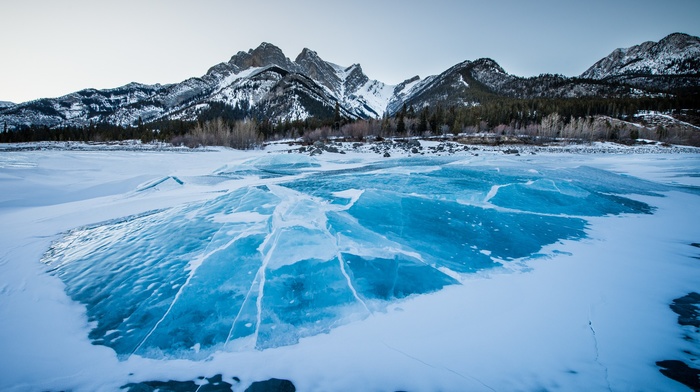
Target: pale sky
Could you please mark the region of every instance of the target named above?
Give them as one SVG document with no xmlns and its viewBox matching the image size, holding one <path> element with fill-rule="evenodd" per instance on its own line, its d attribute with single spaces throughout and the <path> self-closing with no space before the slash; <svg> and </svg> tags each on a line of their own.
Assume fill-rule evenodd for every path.
<svg viewBox="0 0 700 392">
<path fill-rule="evenodd" d="M 647 41 L 656 41 L 675 31 L 700 36 L 700 0 L 617 0 L 570 1 L 542 0 L 460 1 L 438 0 L 425 1 L 361 0 L 339 2 L 328 0 L 279 1 L 267 0 L 232 1 L 216 0 L 0 0 L 0 101 L 22 102 L 43 97 L 56 97 L 86 88 L 114 88 L 133 81 L 147 84 L 179 82 L 190 77 L 203 76 L 212 65 L 226 61 L 237 52 L 254 48 L 264 41 L 279 46 L 292 61 L 305 46 L 316 51 L 324 60 L 347 66 L 359 62 L 368 76 L 390 84 L 396 84 L 415 75 L 423 77 L 439 73 L 461 61 L 487 57 L 494 59 L 509 73 L 525 77 L 552 72 L 574 77 L 618 47 L 627 47 Z"/>
</svg>

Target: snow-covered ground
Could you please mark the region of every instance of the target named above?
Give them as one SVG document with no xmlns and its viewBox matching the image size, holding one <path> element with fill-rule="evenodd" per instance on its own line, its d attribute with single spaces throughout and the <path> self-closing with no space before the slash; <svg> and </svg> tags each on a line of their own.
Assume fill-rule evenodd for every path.
<svg viewBox="0 0 700 392">
<path fill-rule="evenodd" d="M 700 289 L 699 241 L 700 229 L 700 154 L 661 148 L 641 155 L 609 150 L 604 154 L 520 150 L 520 155 L 489 148 L 422 155 L 394 149 L 388 159 L 379 152 L 346 146 L 344 154 L 325 152 L 314 157 L 281 151 L 292 147 L 280 144 L 263 151 L 207 150 L 93 151 L 57 149 L 0 152 L 0 391 L 68 390 L 83 391 L 117 391 L 126 383 L 153 380 L 190 380 L 222 374 L 225 380 L 241 379 L 235 390 L 244 390 L 249 383 L 273 377 L 292 380 L 299 391 L 372 390 L 383 391 L 688 390 L 660 373 L 654 362 L 673 358 L 689 362 L 700 350 L 697 341 L 688 341 L 669 306 L 672 300 Z M 164 312 L 176 312 L 173 299 L 189 295 L 176 287 L 166 303 L 153 305 L 156 323 L 132 352 L 119 351 L 121 346 L 92 344 L 114 333 L 133 333 L 118 328 L 100 336 L 100 305 L 120 306 L 138 286 L 138 276 L 118 285 L 114 281 L 126 267 L 159 281 L 161 261 L 183 276 L 201 273 L 213 251 L 202 243 L 225 245 L 242 232 L 264 239 L 259 248 L 264 262 L 249 289 L 261 299 L 252 305 L 254 335 L 234 331 L 236 319 L 224 343 L 188 342 L 185 353 L 156 343 L 175 330 Z M 340 284 L 351 287 L 348 302 L 325 309 L 342 309 L 343 320 L 318 315 L 320 333 L 299 320 L 305 330 L 288 330 L 297 342 L 261 345 L 267 306 L 278 306 L 272 293 L 262 297 L 266 277 L 271 285 L 287 261 L 310 260 L 306 251 L 320 261 L 341 259 Z M 409 287 L 411 279 L 426 279 L 429 274 L 395 278 L 409 290 L 403 295 L 373 296 L 368 288 L 378 278 L 360 277 L 359 259 L 381 255 L 398 263 L 424 262 L 455 282 L 441 288 Z M 189 310 L 215 312 L 206 299 L 229 286 L 191 280 L 184 283 L 196 289 Z M 245 189 L 260 191 L 260 204 L 247 210 L 216 209 L 231 196 L 239 209 L 246 199 L 235 195 Z M 102 279 L 104 287 L 118 287 L 120 294 L 100 293 L 74 301 L 93 279 Z M 453 239 L 465 240 L 464 258 L 482 263 L 477 269 L 447 259 L 459 245 Z M 157 252 L 163 241 L 175 241 L 186 233 L 189 249 L 166 248 L 165 256 Z M 182 310 L 183 329 L 206 331 L 211 325 L 193 325 Z M 337 254 L 358 256 L 354 267 Z M 225 228 L 212 237 L 196 231 Z M 246 311 L 242 305 L 232 316 L 243 317 Z M 163 349 L 159 358 L 148 346 Z M 423 142 L 423 150 L 440 145 Z M 188 242 L 201 234 L 203 242 Z M 134 265 L 119 264 L 128 258 Z"/>
</svg>

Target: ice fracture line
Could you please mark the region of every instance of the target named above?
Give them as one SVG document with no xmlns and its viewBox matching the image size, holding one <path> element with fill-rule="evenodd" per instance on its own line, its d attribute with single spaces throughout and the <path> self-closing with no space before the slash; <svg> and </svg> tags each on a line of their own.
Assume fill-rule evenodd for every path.
<svg viewBox="0 0 700 392">
<path fill-rule="evenodd" d="M 341 271 L 346 280 L 347 283 L 353 295 L 363 306 L 370 315 L 372 312 L 368 307 L 364 301 L 360 298 L 356 290 L 353 285 L 350 277 L 346 271 L 344 265 L 345 263 L 339 248 L 338 246 L 337 258 L 338 256 Z"/>
</svg>

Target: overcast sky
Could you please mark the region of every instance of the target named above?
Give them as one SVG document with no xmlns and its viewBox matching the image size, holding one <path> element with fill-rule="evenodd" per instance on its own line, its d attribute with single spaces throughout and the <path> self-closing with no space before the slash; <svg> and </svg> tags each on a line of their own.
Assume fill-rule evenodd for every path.
<svg viewBox="0 0 700 392">
<path fill-rule="evenodd" d="M 423 1 L 363 0 L 348 1 L 312 0 L 297 1 L 151 0 L 0 0 L 0 99 L 17 103 L 38 98 L 59 96 L 85 88 L 113 88 L 132 82 L 167 84 L 205 74 L 209 67 L 227 60 L 238 51 L 254 48 L 264 41 L 278 45 L 292 61 L 304 47 L 315 50 L 324 60 L 347 66 L 359 62 L 368 76 L 393 85 L 415 75 L 426 76 L 439 73 L 459 62 L 484 57 L 493 58 L 509 73 L 524 77 L 553 72 L 575 77 L 617 47 L 628 47 L 646 41 L 656 41 L 673 32 L 683 32 L 700 37 L 700 0 L 539 1 L 507 0 L 496 1 L 438 0 Z"/>
</svg>

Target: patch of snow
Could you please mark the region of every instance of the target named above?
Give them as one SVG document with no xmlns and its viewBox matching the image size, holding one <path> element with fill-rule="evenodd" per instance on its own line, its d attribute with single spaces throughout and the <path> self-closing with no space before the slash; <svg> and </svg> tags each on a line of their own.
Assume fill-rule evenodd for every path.
<svg viewBox="0 0 700 392">
<path fill-rule="evenodd" d="M 230 85 L 234 82 L 241 79 L 248 77 L 253 74 L 259 71 L 262 67 L 250 67 L 236 74 L 229 75 L 223 79 L 219 83 L 219 87 L 224 88 Z"/>
<path fill-rule="evenodd" d="M 459 82 L 463 84 L 464 86 L 464 87 L 468 88 L 470 87 L 469 85 L 464 79 L 462 75 L 463 74 L 459 74 Z"/>
</svg>

